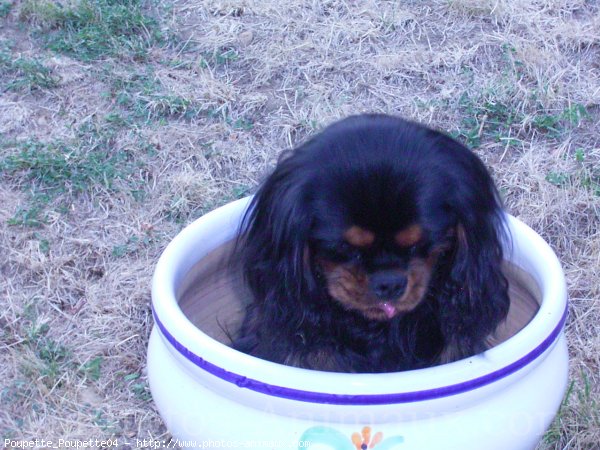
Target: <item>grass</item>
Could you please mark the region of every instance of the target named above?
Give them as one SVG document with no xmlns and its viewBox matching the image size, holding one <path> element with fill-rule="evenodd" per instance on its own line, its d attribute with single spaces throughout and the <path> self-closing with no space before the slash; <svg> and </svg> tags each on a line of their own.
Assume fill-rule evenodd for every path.
<svg viewBox="0 0 600 450">
<path fill-rule="evenodd" d="M 2 0 L 4 1 L 0 1 L 0 18 L 6 18 L 10 12 L 12 8 L 12 3 L 8 1 Z"/>
<path fill-rule="evenodd" d="M 23 184 L 33 185 L 35 191 L 42 192 L 52 195 L 68 192 L 71 196 L 91 190 L 93 186 L 98 185 L 109 189 L 113 188 L 114 180 L 126 176 L 123 167 L 127 162 L 128 157 L 125 152 L 114 154 L 95 146 L 90 149 L 75 147 L 63 142 L 43 143 L 34 141 L 19 145 L 17 152 L 4 158 L 0 167 L 3 172 L 14 178 L 21 178 Z"/>
<path fill-rule="evenodd" d="M 0 42 L 0 74 L 6 81 L 3 90 L 8 91 L 20 91 L 31 92 L 36 90 L 51 89 L 59 85 L 59 80 L 53 73 L 52 69 L 47 66 L 38 58 L 31 58 L 18 55 L 11 51 L 10 44 L 5 41 Z"/>
<path fill-rule="evenodd" d="M 139 251 L 150 246 L 154 243 L 154 237 L 146 235 L 141 237 L 135 236 L 129 237 L 126 243 L 113 246 L 112 252 L 112 256 L 117 258 L 121 258 L 129 255 L 133 255 Z"/>
<path fill-rule="evenodd" d="M 168 120 L 177 119 L 188 121 L 193 121 L 205 118 L 225 123 L 235 130 L 250 131 L 254 125 L 252 119 L 247 117 L 234 117 L 227 106 L 206 102 L 190 93 L 181 94 L 175 91 L 160 80 L 156 73 L 148 69 L 144 72 L 136 72 L 119 75 L 115 75 L 114 68 L 109 68 L 103 75 L 111 87 L 106 93 L 123 111 L 127 116 L 131 116 L 133 120 L 164 123 Z"/>
<path fill-rule="evenodd" d="M 223 48 L 217 49 L 210 52 L 206 52 L 202 53 L 199 65 L 203 68 L 215 68 L 219 66 L 231 63 L 236 61 L 239 59 L 239 55 L 234 48 L 228 48 Z"/>
<path fill-rule="evenodd" d="M 65 211 L 64 204 L 83 194 L 92 195 L 102 192 L 108 193 L 120 190 L 127 192 L 135 197 L 139 196 L 138 191 L 138 183 L 133 176 L 134 171 L 143 167 L 144 160 L 135 160 L 127 149 L 114 149 L 115 135 L 124 123 L 110 115 L 104 124 L 86 123 L 81 126 L 72 142 L 66 141 L 41 142 L 36 140 L 23 142 L 8 142 L 4 144 L 5 155 L 0 160 L 0 176 L 21 187 L 30 196 L 25 206 L 19 206 L 14 216 L 8 220 L 8 224 L 29 227 L 39 227 L 48 221 L 44 217 L 45 211 L 57 198 L 62 200 L 62 210 Z"/>
<path fill-rule="evenodd" d="M 528 112 L 521 112 L 512 106 L 496 100 L 485 94 L 473 98 L 465 93 L 459 100 L 460 108 L 464 117 L 461 124 L 461 130 L 454 135 L 473 148 L 479 147 L 484 140 L 491 140 L 509 145 L 514 145 L 524 136 L 542 132 L 550 138 L 559 138 L 563 134 L 580 125 L 589 116 L 584 105 L 578 104 L 572 105 L 557 113 L 545 110 L 539 106 Z"/>
<path fill-rule="evenodd" d="M 594 394 L 594 383 L 585 369 L 581 369 L 575 379 L 571 380 L 557 416 L 552 425 L 545 435 L 544 439 L 546 443 L 551 444 L 560 441 L 562 432 L 563 434 L 567 428 L 572 433 L 577 433 L 583 430 L 600 428 L 600 406 L 597 398 Z M 578 416 L 576 420 L 572 420 L 574 414 Z"/>
<path fill-rule="evenodd" d="M 22 316 L 23 322 L 19 328 L 24 337 L 18 346 L 23 357 L 18 368 L 20 376 L 11 385 L 4 388 L 0 395 L 0 403 L 16 406 L 22 404 L 24 397 L 33 395 L 32 390 L 36 386 L 42 386 L 45 391 L 59 388 L 65 384 L 65 375 L 72 371 L 73 367 L 72 354 L 68 347 L 56 340 L 51 335 L 50 325 L 37 316 L 37 307 L 31 308 L 31 304 L 29 311 Z M 25 416 L 36 412 L 36 404 L 33 403 L 28 411 L 26 407 L 22 412 Z"/>
<path fill-rule="evenodd" d="M 137 0 L 78 0 L 64 4 L 49 0 L 26 0 L 20 11 L 20 19 L 30 23 L 38 29 L 36 34 L 48 49 L 86 61 L 96 60 L 107 57 L 127 57 L 136 60 L 143 60 L 147 57 L 149 48 L 165 39 L 158 28 L 158 21 L 144 12 L 145 1 Z"/>
<path fill-rule="evenodd" d="M 564 189 L 584 189 L 596 196 L 600 196 L 600 169 L 596 163 L 592 161 L 587 161 L 591 158 L 586 157 L 586 151 L 582 148 L 577 148 L 572 158 L 572 166 L 565 170 L 552 170 L 548 172 L 545 178 L 548 182 L 557 187 Z"/>
<path fill-rule="evenodd" d="M 600 365 L 598 340 L 600 317 L 600 233 L 597 226 L 600 203 L 600 119 L 598 6 L 594 2 L 431 0 L 419 2 L 307 2 L 299 0 L 248 2 L 181 0 L 0 0 L 0 214 L 0 298 L 0 439 L 153 439 L 169 435 L 151 400 L 145 370 L 145 354 L 152 323 L 149 290 L 154 265 L 166 243 L 189 222 L 217 206 L 250 193 L 282 152 L 336 119 L 362 111 L 399 114 L 449 132 L 469 145 L 489 165 L 510 211 L 541 234 L 556 251 L 566 271 L 571 305 L 567 334 L 571 359 L 570 388 L 557 418 L 537 450 L 595 449 L 600 439 L 597 411 L 600 398 Z"/>
<path fill-rule="evenodd" d="M 101 369 L 103 361 L 103 357 L 98 356 L 87 362 L 81 366 L 80 370 L 84 375 L 87 378 L 92 381 L 98 381 L 101 376 Z"/>
<path fill-rule="evenodd" d="M 120 77 L 111 76 L 111 88 L 108 95 L 113 98 L 117 104 L 135 118 L 150 121 L 172 118 L 193 118 L 200 113 L 201 107 L 192 100 L 168 91 L 161 84 L 152 73 L 135 73 Z"/>
<path fill-rule="evenodd" d="M 130 390 L 137 399 L 144 401 L 149 401 L 152 399 L 150 391 L 147 382 L 141 380 L 142 377 L 140 373 L 133 373 L 123 377 L 123 381 L 127 384 Z"/>
<path fill-rule="evenodd" d="M 531 137 L 540 132 L 549 138 L 557 139 L 574 128 L 576 128 L 591 117 L 582 103 L 573 103 L 566 106 L 561 110 L 552 110 L 544 105 L 537 90 L 528 91 L 524 100 L 520 94 L 518 86 L 526 76 L 523 62 L 518 59 L 515 47 L 503 43 L 501 47 L 502 52 L 500 77 L 492 78 L 490 85 L 481 90 L 470 88 L 461 95 L 458 101 L 458 109 L 462 117 L 459 130 L 452 134 L 473 148 L 479 147 L 483 141 L 490 140 L 509 146 L 517 145 L 524 138 Z M 470 85 L 473 80 L 472 74 L 468 69 L 464 74 Z"/>
</svg>

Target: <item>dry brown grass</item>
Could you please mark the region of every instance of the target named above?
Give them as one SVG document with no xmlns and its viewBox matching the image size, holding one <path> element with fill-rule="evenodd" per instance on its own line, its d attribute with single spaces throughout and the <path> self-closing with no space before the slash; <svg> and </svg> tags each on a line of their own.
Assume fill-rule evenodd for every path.
<svg viewBox="0 0 600 450">
<path fill-rule="evenodd" d="M 30 1 L 12 1 L 2 38 L 12 40 L 12 56 L 40 58 L 59 81 L 57 87 L 0 90 L 1 160 L 16 153 L 25 141 L 65 142 L 87 153 L 99 143 L 127 155 L 127 173 L 108 186 L 97 179 L 78 194 L 70 185 L 41 203 L 43 225 L 8 225 L 19 210 L 31 210 L 37 181 L 27 177 L 27 171 L 4 171 L 0 177 L 0 325 L 0 436 L 18 439 L 156 438 L 168 435 L 149 398 L 144 370 L 146 345 L 151 325 L 149 281 L 159 253 L 180 228 L 207 210 L 245 193 L 276 160 L 278 153 L 333 120 L 363 111 L 399 114 L 448 131 L 469 142 L 492 169 L 510 210 L 540 233 L 556 251 L 566 270 L 572 309 L 567 329 L 571 358 L 571 392 L 541 449 L 593 449 L 600 443 L 600 229 L 600 15 L 598 3 L 582 0 L 508 0 L 346 1 L 164 0 L 151 8 L 176 38 L 152 46 L 145 61 L 121 54 L 87 61 L 48 51 L 30 32 L 41 23 L 19 13 Z M 0 84 L 11 82 L 20 75 L 13 69 L 0 72 Z M 113 113 L 127 121 L 122 127 L 107 118 Z"/>
</svg>

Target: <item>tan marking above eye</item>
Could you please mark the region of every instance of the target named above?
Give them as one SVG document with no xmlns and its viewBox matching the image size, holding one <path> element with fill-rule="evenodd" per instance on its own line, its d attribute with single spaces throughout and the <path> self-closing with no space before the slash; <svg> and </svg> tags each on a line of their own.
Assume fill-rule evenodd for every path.
<svg viewBox="0 0 600 450">
<path fill-rule="evenodd" d="M 358 226 L 354 225 L 345 231 L 343 235 L 347 242 L 352 245 L 356 247 L 367 247 L 373 244 L 375 237 L 374 233 Z"/>
<path fill-rule="evenodd" d="M 395 234 L 394 238 L 396 243 L 400 246 L 405 247 L 410 247 L 418 243 L 421 239 L 423 235 L 423 231 L 421 227 L 417 224 L 413 224 Z"/>
</svg>

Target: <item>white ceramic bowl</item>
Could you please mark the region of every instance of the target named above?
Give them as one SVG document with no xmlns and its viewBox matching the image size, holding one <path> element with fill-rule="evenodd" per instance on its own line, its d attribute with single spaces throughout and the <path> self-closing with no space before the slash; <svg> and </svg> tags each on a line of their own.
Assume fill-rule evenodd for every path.
<svg viewBox="0 0 600 450">
<path fill-rule="evenodd" d="M 189 320 L 179 306 L 177 294 L 183 279 L 193 266 L 211 251 L 234 237 L 242 214 L 248 203 L 248 198 L 226 205 L 202 217 L 187 227 L 168 245 L 155 268 L 152 291 L 155 324 L 148 348 L 148 372 L 152 396 L 171 434 L 187 447 L 206 448 L 299 448 L 352 450 L 374 444 L 375 449 L 482 449 L 514 450 L 535 448 L 560 406 L 567 383 L 568 358 L 563 329 L 567 314 L 567 298 L 563 271 L 553 251 L 534 231 L 512 216 L 507 219 L 513 240 L 509 260 L 531 275 L 540 290 L 541 306 L 532 320 L 518 333 L 480 355 L 442 366 L 399 373 L 371 374 L 352 374 L 311 371 L 272 363 L 238 352 L 210 337 Z"/>
</svg>

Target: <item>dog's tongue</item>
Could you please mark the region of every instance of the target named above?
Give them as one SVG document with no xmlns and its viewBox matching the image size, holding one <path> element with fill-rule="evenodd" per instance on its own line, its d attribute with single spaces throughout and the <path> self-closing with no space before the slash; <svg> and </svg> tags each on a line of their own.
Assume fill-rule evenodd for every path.
<svg viewBox="0 0 600 450">
<path fill-rule="evenodd" d="M 395 316 L 396 312 L 396 308 L 391 304 L 387 302 L 382 302 L 379 306 L 389 319 L 393 318 Z"/>
</svg>

